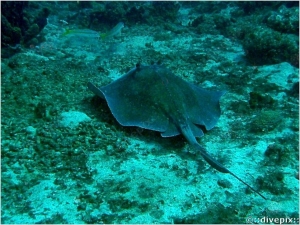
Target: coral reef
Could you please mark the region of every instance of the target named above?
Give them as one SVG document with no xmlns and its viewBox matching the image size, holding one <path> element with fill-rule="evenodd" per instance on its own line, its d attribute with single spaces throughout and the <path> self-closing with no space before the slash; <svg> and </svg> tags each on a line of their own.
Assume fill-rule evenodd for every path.
<svg viewBox="0 0 300 225">
<path fill-rule="evenodd" d="M 63 223 L 76 224 L 151 223 L 247 223 L 246 219 L 254 215 L 260 218 L 299 217 L 299 89 L 298 2 L 151 2 L 46 1 L 34 2 L 3 1 L 1 5 L 2 40 L 1 85 L 1 221 L 8 224 Z M 88 91 L 86 85 L 90 81 L 101 87 L 120 77 L 138 63 L 148 64 L 159 60 L 177 76 L 195 85 L 211 90 L 227 90 L 220 103 L 222 113 L 217 125 L 197 141 L 224 165 L 262 193 L 268 200 L 262 199 L 240 183 L 226 174 L 218 173 L 203 161 L 196 150 L 189 147 L 182 136 L 162 138 L 159 133 L 136 127 L 122 127 L 113 117 L 106 102 Z M 100 36 L 110 30 L 121 21 L 125 25 L 121 33 L 107 40 L 95 37 L 67 36 L 62 35 L 68 30 L 89 29 Z M 78 112 L 70 115 L 63 112 Z"/>
</svg>

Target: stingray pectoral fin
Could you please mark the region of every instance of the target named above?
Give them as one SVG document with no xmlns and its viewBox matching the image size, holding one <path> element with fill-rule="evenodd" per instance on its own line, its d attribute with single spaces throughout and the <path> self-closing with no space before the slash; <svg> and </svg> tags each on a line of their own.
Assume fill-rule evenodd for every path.
<svg viewBox="0 0 300 225">
<path fill-rule="evenodd" d="M 89 81 L 87 85 L 89 89 L 90 90 L 96 95 L 104 99 L 105 99 L 104 95 L 103 95 L 102 91 L 93 84 L 90 82 Z"/>
<path fill-rule="evenodd" d="M 177 128 L 173 123 L 169 123 L 168 128 L 167 127 L 166 131 L 162 132 L 161 135 L 163 137 L 170 137 L 175 136 L 179 134 L 180 134 L 180 133 Z"/>
</svg>

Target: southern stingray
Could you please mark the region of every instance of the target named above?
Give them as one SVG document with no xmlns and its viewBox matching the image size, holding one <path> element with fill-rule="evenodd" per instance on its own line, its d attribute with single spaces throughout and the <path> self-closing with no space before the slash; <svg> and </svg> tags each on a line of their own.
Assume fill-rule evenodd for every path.
<svg viewBox="0 0 300 225">
<path fill-rule="evenodd" d="M 135 68 L 131 69 L 128 73 L 106 86 L 98 88 L 89 81 L 88 88 L 95 94 L 105 99 L 113 115 L 120 124 L 124 126 L 135 126 L 160 132 L 162 137 L 170 137 L 182 134 L 190 144 L 194 148 L 199 151 L 202 157 L 215 169 L 223 173 L 229 173 L 247 186 L 263 198 L 266 199 L 265 197 L 226 168 L 206 152 L 208 151 L 197 142 L 196 137 L 204 136 L 203 127 L 207 130 L 212 129 L 216 124 L 221 114 L 219 102 L 220 98 L 225 92 L 223 91 L 209 91 L 187 82 L 176 76 L 169 70 L 162 65 L 156 64 L 145 66 L 137 64 Z"/>
</svg>

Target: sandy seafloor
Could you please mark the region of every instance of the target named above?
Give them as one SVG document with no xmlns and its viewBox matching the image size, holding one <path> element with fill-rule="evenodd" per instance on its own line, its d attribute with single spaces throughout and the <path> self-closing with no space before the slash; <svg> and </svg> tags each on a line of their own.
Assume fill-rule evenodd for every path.
<svg viewBox="0 0 300 225">
<path fill-rule="evenodd" d="M 76 37 L 60 37 L 66 28 L 50 16 L 44 31 L 47 39 L 43 50 L 25 48 L 19 53 L 1 62 L 1 106 L 2 202 L 2 223 L 247 223 L 246 218 L 253 218 L 252 223 L 262 218 L 298 218 L 299 214 L 298 107 L 298 96 L 289 95 L 292 86 L 298 79 L 299 69 L 286 62 L 276 64 L 259 66 L 247 64 L 242 46 L 233 38 L 227 38 L 221 35 L 198 34 L 191 32 L 172 32 L 158 26 L 137 25 L 124 27 L 120 36 L 105 40 Z M 147 64 L 160 59 L 174 74 L 189 82 L 211 90 L 227 90 L 220 102 L 222 113 L 217 125 L 197 141 L 229 169 L 263 194 L 268 200 L 262 199 L 229 174 L 222 174 L 213 169 L 192 150 L 182 136 L 163 138 L 156 132 L 133 127 L 122 127 L 114 118 L 104 100 L 96 98 L 86 85 L 89 80 L 101 87 L 120 77 L 140 62 Z M 261 107 L 250 107 L 250 92 L 264 96 L 263 100 L 257 100 Z M 187 9 L 181 9 L 182 24 L 187 24 Z"/>
</svg>

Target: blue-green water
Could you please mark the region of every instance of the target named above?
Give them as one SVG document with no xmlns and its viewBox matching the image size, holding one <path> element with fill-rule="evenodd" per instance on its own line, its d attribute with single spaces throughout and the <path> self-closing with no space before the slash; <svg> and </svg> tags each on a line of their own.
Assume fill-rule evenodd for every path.
<svg viewBox="0 0 300 225">
<path fill-rule="evenodd" d="M 1 38 L 1 114 L 1 217 L 2 223 L 216 223 L 299 223 L 299 63 L 299 8 L 296 3 L 287 2 L 151 2 L 27 2 L 15 3 L 1 2 L 2 25 Z M 227 90 L 226 94 L 221 98 L 221 116 L 216 126 L 197 139 L 215 158 L 265 196 L 266 201 L 228 174 L 223 174 L 210 167 L 186 141 L 182 136 L 163 138 L 159 133 L 136 127 L 123 127 L 115 119 L 105 101 L 95 96 L 87 88 L 87 82 L 91 81 L 100 87 L 106 85 L 124 75 L 139 62 L 146 65 L 159 61 L 177 76 L 189 82 L 209 90 Z M 102 40 L 101 34 L 109 33 L 120 22 L 125 23 L 120 32 Z M 66 35 L 66 30 L 89 29 L 92 34 L 99 33 L 90 37 L 79 32 Z"/>
</svg>

